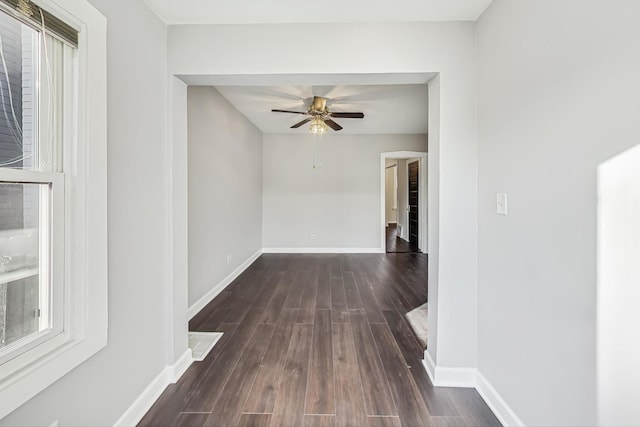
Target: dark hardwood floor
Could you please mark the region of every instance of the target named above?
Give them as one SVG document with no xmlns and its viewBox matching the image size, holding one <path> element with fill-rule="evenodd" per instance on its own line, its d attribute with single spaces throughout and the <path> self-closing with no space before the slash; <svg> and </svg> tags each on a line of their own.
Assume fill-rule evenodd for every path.
<svg viewBox="0 0 640 427">
<path fill-rule="evenodd" d="M 411 247 L 410 243 L 400 238 L 398 234 L 398 230 L 396 224 L 390 224 L 385 228 L 386 234 L 386 253 L 409 253 L 414 252 Z"/>
<path fill-rule="evenodd" d="M 500 426 L 498 421 L 474 389 L 434 388 L 421 364 L 423 350 L 405 320 L 404 314 L 426 301 L 427 256 L 422 254 L 324 255 L 262 255 L 262 256 L 190 322 L 190 329 L 200 331 L 223 331 L 224 335 L 204 361 L 194 363 L 177 383 L 169 386 L 141 422 L 139 426 L 174 426 L 213 427 L 280 426 L 303 427 L 324 426 L 367 427 L 470 426 Z"/>
</svg>

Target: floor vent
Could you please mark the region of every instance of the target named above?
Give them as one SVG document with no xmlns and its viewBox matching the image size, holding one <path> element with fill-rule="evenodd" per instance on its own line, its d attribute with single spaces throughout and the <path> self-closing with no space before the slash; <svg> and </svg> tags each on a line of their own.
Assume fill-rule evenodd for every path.
<svg viewBox="0 0 640 427">
<path fill-rule="evenodd" d="M 194 361 L 203 361 L 208 354 L 224 333 L 219 332 L 189 332 L 189 347 L 192 351 L 192 357 Z"/>
</svg>

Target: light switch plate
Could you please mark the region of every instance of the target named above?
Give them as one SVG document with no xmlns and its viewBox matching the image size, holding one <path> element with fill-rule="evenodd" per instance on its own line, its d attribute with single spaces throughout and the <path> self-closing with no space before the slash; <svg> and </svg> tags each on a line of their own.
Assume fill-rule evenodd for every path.
<svg viewBox="0 0 640 427">
<path fill-rule="evenodd" d="M 508 213 L 508 198 L 506 193 L 497 193 L 496 202 L 496 210 L 497 214 L 502 215 L 507 215 Z"/>
</svg>

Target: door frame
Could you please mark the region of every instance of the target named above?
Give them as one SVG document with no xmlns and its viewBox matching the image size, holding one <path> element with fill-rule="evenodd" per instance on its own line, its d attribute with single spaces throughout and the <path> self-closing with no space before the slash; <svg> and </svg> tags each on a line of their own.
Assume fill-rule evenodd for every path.
<svg viewBox="0 0 640 427">
<path fill-rule="evenodd" d="M 397 225 L 398 215 L 398 207 L 396 202 L 395 208 L 395 213 L 396 221 L 391 222 L 387 220 L 386 191 L 386 172 L 390 169 L 395 168 L 394 180 L 395 198 L 397 202 L 397 198 L 398 178 L 398 167 L 397 163 L 390 166 L 385 166 L 385 221 L 386 227 L 393 223 Z"/>
<path fill-rule="evenodd" d="M 427 174 L 428 152 L 402 151 L 397 151 L 395 152 L 385 152 L 380 154 L 380 199 L 381 203 L 380 214 L 380 239 L 381 244 L 380 249 L 382 253 L 386 253 L 386 208 L 385 204 L 386 182 L 386 160 L 398 160 L 419 159 L 419 207 L 418 211 L 419 235 L 418 247 L 421 252 L 428 253 L 428 199 Z M 398 206 L 398 211 L 405 208 Z"/>
</svg>

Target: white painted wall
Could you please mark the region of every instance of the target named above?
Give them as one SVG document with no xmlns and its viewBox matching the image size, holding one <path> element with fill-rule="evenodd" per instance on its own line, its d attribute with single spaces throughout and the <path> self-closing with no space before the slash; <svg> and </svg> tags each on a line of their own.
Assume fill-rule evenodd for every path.
<svg viewBox="0 0 640 427">
<path fill-rule="evenodd" d="M 167 223 L 166 173 L 166 72 L 166 26 L 140 1 L 90 0 L 108 18 L 108 193 L 109 319 L 108 344 L 105 348 L 1 421 L 2 426 L 19 426 L 50 425 L 56 420 L 63 426 L 106 426 L 114 423 L 169 362 L 167 325 L 170 317 Z"/>
<path fill-rule="evenodd" d="M 598 418 L 600 426 L 640 426 L 640 406 L 637 401 L 640 394 L 640 341 L 637 334 L 640 329 L 640 311 L 637 304 L 640 298 L 640 192 L 640 145 L 601 164 L 598 171 L 598 226 L 597 351 Z"/>
<path fill-rule="evenodd" d="M 429 283 L 428 290 L 428 299 L 429 305 L 428 316 L 429 332 L 425 359 L 431 358 L 436 365 L 443 362 L 438 360 L 439 348 L 439 330 L 446 327 L 440 323 L 439 315 L 440 307 L 445 300 L 448 304 L 444 311 L 457 311 L 464 316 L 469 316 L 469 320 L 454 328 L 449 328 L 445 335 L 456 329 L 458 333 L 471 332 L 468 328 L 474 328 L 469 336 L 470 342 L 466 342 L 469 351 L 473 351 L 474 366 L 476 362 L 477 340 L 477 282 L 471 287 L 467 286 L 457 290 L 459 300 L 465 292 L 471 292 L 474 300 L 467 300 L 464 308 L 471 309 L 471 314 L 451 306 L 448 300 L 452 292 L 445 292 L 444 286 L 440 285 L 440 213 L 441 209 L 440 200 L 441 112 L 440 106 L 441 102 L 441 77 L 437 76 L 429 84 L 429 103 L 431 107 L 429 111 L 428 136 L 429 153 L 428 158 L 428 206 L 430 211 L 428 217 L 428 229 L 430 233 L 428 244 L 429 251 L 428 264 Z M 440 292 L 441 287 L 445 294 L 441 299 Z M 432 286 L 435 282 L 439 286 Z M 455 297 L 451 303 L 455 303 Z M 450 346 L 448 354 L 453 346 Z M 476 240 L 478 235 L 474 234 Z"/>
<path fill-rule="evenodd" d="M 188 165 L 188 146 L 187 142 L 188 114 L 188 101 L 187 86 L 178 78 L 170 75 L 168 88 L 169 112 L 173 120 L 168 120 L 168 134 L 171 138 L 171 142 L 167 144 L 167 169 L 166 180 L 168 197 L 166 201 L 169 227 L 169 268 L 172 281 L 169 298 L 173 315 L 169 317 L 168 331 L 169 365 L 173 364 L 181 358 L 188 345 L 188 276 L 188 171 L 183 165 Z"/>
<path fill-rule="evenodd" d="M 479 230 L 478 368 L 527 425 L 594 425 L 596 421 L 596 249 L 597 165 L 640 142 L 640 90 L 637 77 L 640 73 L 640 53 L 638 49 L 640 5 L 639 1 L 515 1 L 495 0 L 477 26 L 479 69 Z M 496 216 L 496 192 L 509 193 L 509 216 Z"/>
<path fill-rule="evenodd" d="M 385 200 L 386 222 L 389 223 L 397 223 L 397 192 L 396 188 L 397 174 L 397 166 L 395 165 L 390 167 L 388 165 L 385 171 Z"/>
<path fill-rule="evenodd" d="M 266 25 L 189 25 L 169 27 L 169 67 L 172 74 L 195 79 L 206 75 L 208 82 L 235 84 L 278 84 L 276 77 L 282 84 L 290 76 L 296 76 L 298 84 L 309 84 L 318 73 L 328 77 L 322 84 L 331 84 L 331 77 L 360 74 L 362 81 L 375 74 L 387 76 L 388 81 L 407 82 L 404 77 L 419 73 L 442 73 L 429 83 L 429 152 L 429 203 L 435 212 L 429 216 L 430 322 L 431 330 L 428 351 L 438 365 L 453 367 L 476 367 L 477 296 L 477 143 L 475 33 L 475 23 L 448 22 L 444 23 Z M 323 34 L 323 42 L 333 47 L 330 61 L 317 61 L 317 51 L 308 47 L 308 34 Z M 437 329 L 443 329 L 443 341 L 437 342 Z"/>
<path fill-rule="evenodd" d="M 380 232 L 381 216 L 380 173 L 380 153 L 388 151 L 426 151 L 426 135 L 354 135 L 326 134 L 320 137 L 312 135 L 266 134 L 264 138 L 263 188 L 263 243 L 265 248 L 362 248 L 381 249 Z M 317 235 L 317 239 L 311 239 L 312 234 Z"/>
<path fill-rule="evenodd" d="M 189 307 L 205 295 L 241 264 L 262 248 L 262 133 L 240 113 L 213 87 L 189 87 L 188 92 L 188 177 L 189 201 Z M 228 254 L 231 258 L 227 264 Z"/>
</svg>

